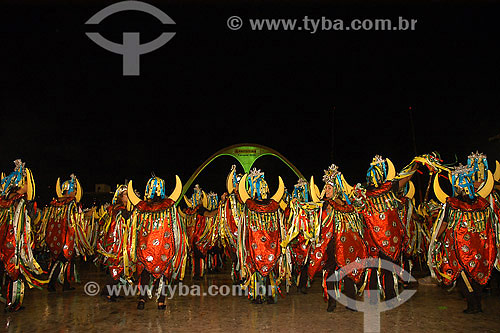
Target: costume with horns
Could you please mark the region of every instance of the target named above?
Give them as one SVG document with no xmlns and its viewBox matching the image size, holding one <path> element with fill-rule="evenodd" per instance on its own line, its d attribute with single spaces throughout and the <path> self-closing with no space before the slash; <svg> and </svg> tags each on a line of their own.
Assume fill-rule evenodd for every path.
<svg viewBox="0 0 500 333">
<path fill-rule="evenodd" d="M 338 283 L 327 281 L 339 269 L 347 265 L 366 259 L 368 255 L 367 246 L 363 239 L 363 231 L 364 227 L 363 216 L 357 211 L 349 198 L 353 188 L 346 181 L 336 165 L 332 164 L 325 172 L 323 179 L 324 183 L 333 187 L 333 198 L 326 198 L 320 213 L 321 219 L 321 229 L 319 238 L 315 243 L 311 256 L 311 261 L 308 272 L 311 279 L 320 269 L 325 269 L 323 279 L 324 296 L 328 299 L 328 311 L 333 311 L 336 305 L 335 300 L 328 294 L 327 290 L 332 290 L 337 296 L 343 288 L 345 293 L 351 299 L 355 299 L 355 284 L 360 283 L 364 279 L 366 285 L 366 274 L 362 265 L 350 272 L 342 281 L 343 287 Z M 310 184 L 313 201 L 320 202 L 321 196 L 317 187 L 314 183 L 315 178 L 311 177 Z M 354 304 L 349 304 L 350 310 L 355 308 Z"/>
<path fill-rule="evenodd" d="M 147 183 L 144 200 L 140 200 L 135 193 L 131 181 L 128 185 L 128 197 L 134 208 L 131 218 L 132 247 L 131 254 L 137 258 L 132 258 L 133 263 L 137 260 L 137 270 L 141 277 L 140 285 L 159 283 L 157 297 L 159 303 L 159 308 L 164 309 L 165 305 L 160 305 L 165 300 L 164 285 L 170 284 L 175 279 L 183 280 L 187 255 L 187 242 L 185 230 L 180 220 L 175 204 L 181 194 L 182 186 L 180 179 L 177 175 L 175 188 L 169 198 L 165 194 L 165 183 L 163 179 L 153 176 Z M 141 300 L 137 308 L 144 309 L 145 295 L 141 295 Z"/>
<path fill-rule="evenodd" d="M 59 177 L 56 183 L 56 193 L 58 198 L 53 200 L 47 209 L 43 212 L 42 219 L 42 223 L 46 225 L 46 229 L 45 242 L 51 254 L 52 260 L 50 276 L 49 291 L 55 291 L 55 284 L 56 280 L 63 284 L 63 290 L 72 289 L 69 285 L 69 280 L 79 282 L 79 278 L 72 261 L 74 257 L 80 254 L 85 256 L 93 254 L 93 249 L 85 232 L 86 226 L 85 216 L 81 209 L 80 202 L 82 195 L 82 188 L 76 176 L 72 174 L 70 180 L 65 181 L 61 187 Z"/>
<path fill-rule="evenodd" d="M 102 263 L 108 268 L 112 279 L 115 281 L 122 277 L 126 280 L 130 280 L 132 274 L 135 270 L 135 264 L 131 259 L 131 250 L 133 234 L 130 231 L 129 219 L 130 213 L 127 208 L 119 198 L 127 192 L 127 185 L 118 185 L 112 200 L 112 204 L 107 207 L 100 219 L 102 226 L 102 234 L 97 245 L 97 250 L 103 257 Z"/>
<path fill-rule="evenodd" d="M 6 276 L 7 291 L 6 296 L 6 311 L 15 311 L 21 308 L 24 295 L 24 282 L 26 281 L 29 287 L 39 287 L 49 281 L 41 281 L 33 275 L 41 275 L 43 271 L 33 256 L 32 249 L 33 244 L 31 226 L 31 222 L 36 214 L 36 206 L 33 201 L 35 197 L 35 185 L 31 171 L 25 167 L 25 163 L 18 159 L 15 163 L 15 170 L 7 176 L 2 178 L 0 184 L 0 257 Z M 23 194 L 16 192 L 26 185 L 27 193 Z"/>
<path fill-rule="evenodd" d="M 420 217 L 415 208 L 415 199 L 414 201 L 415 188 L 413 183 L 410 180 L 402 189 L 398 196 L 398 198 L 401 203 L 399 210 L 400 219 L 404 228 L 403 247 L 403 268 L 411 274 L 414 263 L 418 260 L 425 262 L 425 248 L 424 237 L 428 237 L 419 221 Z"/>
<path fill-rule="evenodd" d="M 240 200 L 238 192 L 238 185 L 243 175 L 241 174 L 236 174 L 236 167 L 234 164 L 226 180 L 227 196 L 228 197 L 222 196 L 219 206 L 219 219 L 220 223 L 219 230 L 220 237 L 226 253 L 231 259 L 232 265 L 231 275 L 233 283 L 237 283 L 241 282 L 241 274 L 240 263 L 238 258 L 239 240 L 238 234 L 239 224 L 239 217 L 244 213 L 244 206 Z"/>
<path fill-rule="evenodd" d="M 487 168 L 487 163 L 482 171 L 470 158 L 467 166 L 460 165 L 449 170 L 448 177 L 453 188 L 453 196 L 447 196 L 440 187 L 438 175 L 434 178 L 434 190 L 437 197 L 443 204 L 437 220 L 434 225 L 432 237 L 428 255 L 428 263 L 432 276 L 445 285 L 450 285 L 456 281 L 466 298 L 468 306 L 464 313 L 474 313 L 481 312 L 481 290 L 488 280 L 495 264 L 498 270 L 498 251 L 497 247 L 498 229 L 498 216 L 495 212 L 495 205 L 490 196 L 494 183 L 494 176 Z M 474 180 L 482 182 L 482 186 L 476 190 L 474 186 Z"/>
<path fill-rule="evenodd" d="M 367 187 L 363 188 L 358 184 L 354 190 L 354 198 L 356 205 L 361 208 L 360 212 L 363 216 L 365 221 L 364 238 L 367 243 L 370 256 L 398 263 L 400 262 L 403 248 L 403 240 L 405 236 L 405 230 L 400 218 L 401 203 L 397 196 L 401 184 L 409 180 L 416 170 L 417 165 L 422 157 L 417 157 L 396 176 L 395 167 L 389 158 L 384 159 L 379 155 L 375 155 L 366 175 Z M 396 296 L 398 291 L 397 278 L 396 273 L 383 269 L 371 268 L 370 273 L 370 290 L 378 289 L 381 296 L 388 300 Z"/>
<path fill-rule="evenodd" d="M 281 244 L 285 252 L 286 263 L 292 267 L 288 267 L 287 272 L 291 272 L 291 276 L 287 276 L 287 286 L 292 283 L 291 280 L 295 280 L 299 292 L 306 293 L 306 288 L 309 281 L 307 272 L 310 264 L 310 254 L 313 244 L 317 238 L 320 227 L 320 220 L 317 213 L 320 209 L 320 205 L 310 202 L 310 190 L 309 185 L 305 179 L 299 179 L 292 194 L 292 199 L 285 209 L 285 224 L 287 232 L 285 238 Z"/>
<path fill-rule="evenodd" d="M 195 280 L 203 277 L 207 263 L 206 261 L 208 252 L 214 247 L 218 239 L 219 218 L 217 214 L 210 216 L 205 215 L 205 211 L 212 211 L 218 208 L 218 200 L 216 194 L 212 193 L 208 195 L 196 184 L 194 188 L 194 192 L 190 200 L 184 195 L 184 200 L 188 206 L 184 213 L 180 214 L 186 229 L 192 262 L 192 273 Z"/>
<path fill-rule="evenodd" d="M 245 286 L 250 288 L 249 293 L 251 300 L 260 303 L 265 300 L 270 303 L 276 302 L 279 290 L 278 286 L 284 274 L 284 269 L 280 266 L 278 278 L 276 271 L 277 265 L 282 266 L 283 262 L 280 243 L 284 236 L 283 214 L 280 208 L 280 204 L 284 191 L 284 184 L 279 176 L 279 186 L 274 196 L 268 199 L 268 191 L 267 184 L 264 179 L 264 173 L 254 168 L 247 174 L 243 176 L 238 185 L 238 192 L 244 207 L 242 214 L 238 216 L 239 221 L 238 236 L 238 246 L 240 265 L 242 269 L 242 276 L 245 281 Z M 247 184 L 250 191 L 250 195 L 246 188 Z"/>
</svg>

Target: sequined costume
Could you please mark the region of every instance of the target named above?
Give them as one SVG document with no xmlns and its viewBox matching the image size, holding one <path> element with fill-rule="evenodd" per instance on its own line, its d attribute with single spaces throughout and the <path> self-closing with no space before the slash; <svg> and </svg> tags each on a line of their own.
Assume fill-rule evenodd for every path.
<svg viewBox="0 0 500 333">
<path fill-rule="evenodd" d="M 121 278 L 126 281 L 131 281 L 133 272 L 135 272 L 136 264 L 132 259 L 131 249 L 134 234 L 130 232 L 130 226 L 129 219 L 130 213 L 127 208 L 130 204 L 123 201 L 127 200 L 127 185 L 120 185 L 115 192 L 112 202 L 106 209 L 104 214 L 100 219 L 100 224 L 102 224 L 102 234 L 97 244 L 97 251 L 102 257 L 102 263 L 109 271 L 110 278 L 107 285 L 117 284 Z M 118 295 L 107 295 L 111 298 L 115 298 Z M 109 294 L 109 290 L 105 290 L 105 294 Z"/>
<path fill-rule="evenodd" d="M 428 263 L 432 274 L 437 280 L 445 285 L 450 285 L 456 281 L 467 300 L 467 308 L 463 312 L 471 314 L 481 312 L 481 294 L 483 287 L 488 281 L 496 261 L 498 260 L 497 236 L 495 232 L 498 228 L 498 218 L 493 200 L 487 200 L 490 196 L 494 183 L 493 174 L 487 168 L 487 163 L 481 169 L 473 159 L 487 159 L 484 155 L 477 156 L 473 154 L 469 157 L 468 166 L 460 165 L 449 170 L 448 177 L 453 187 L 453 196 L 449 196 L 442 191 L 439 182 L 439 173 L 434 180 L 434 188 L 436 195 L 443 205 L 433 228 L 433 235 L 429 249 L 429 256 Z M 475 181 L 484 183 L 481 187 L 475 188 L 474 183 Z"/>
<path fill-rule="evenodd" d="M 63 286 L 63 291 L 74 289 L 69 283 L 71 281 L 79 282 L 79 277 L 76 271 L 73 260 L 78 255 L 86 256 L 93 254 L 93 249 L 89 243 L 85 231 L 85 217 L 83 212 L 79 203 L 83 193 L 79 182 L 75 175 L 72 174 L 69 180 L 60 185 L 60 179 L 57 180 L 56 187 L 57 198 L 50 203 L 49 208 L 44 211 L 42 218 L 42 223 L 46 224 L 46 229 L 45 242 L 51 254 L 51 263 L 50 282 L 48 286 L 49 291 L 55 291 L 56 283 L 58 280 Z"/>
<path fill-rule="evenodd" d="M 323 191 L 324 202 L 320 212 L 321 220 L 321 227 L 320 236 L 313 246 L 308 274 L 312 278 L 319 270 L 324 269 L 323 282 L 324 294 L 328 301 L 327 311 L 332 311 L 336 306 L 336 301 L 332 295 L 338 296 L 342 288 L 349 299 L 348 309 L 355 310 L 353 301 L 356 297 L 355 292 L 355 285 L 366 281 L 366 272 L 361 261 L 368 258 L 367 244 L 363 240 L 364 221 L 363 216 L 357 211 L 349 198 L 352 188 L 345 180 L 337 166 L 333 164 L 326 170 L 323 179 L 326 187 Z M 338 270 L 349 265 L 355 265 L 360 264 L 348 272 L 342 281 L 336 282 L 332 281 L 332 275 L 337 274 Z M 320 194 L 311 179 L 311 186 L 313 193 L 314 202 L 320 202 Z"/>
<path fill-rule="evenodd" d="M 175 279 L 183 280 L 187 256 L 187 242 L 186 231 L 181 223 L 175 203 L 180 195 L 182 187 L 180 179 L 176 175 L 176 185 L 174 190 L 168 198 L 165 194 L 165 183 L 163 179 L 153 176 L 147 183 L 145 194 L 145 200 L 141 200 L 136 196 L 130 180 L 128 187 L 128 198 L 135 207 L 131 216 L 131 226 L 133 235 L 132 250 L 133 261 L 137 260 L 137 271 L 140 276 L 141 294 L 138 309 L 143 309 L 146 298 L 144 285 L 158 285 L 157 296 L 159 309 L 165 309 L 165 286 L 171 284 Z"/>
<path fill-rule="evenodd" d="M 32 254 L 33 238 L 31 227 L 31 222 L 36 213 L 35 194 L 35 185 L 31 171 L 21 160 L 14 161 L 16 166 L 14 171 L 6 177 L 2 177 L 0 185 L 0 258 L 5 276 L 6 298 L 6 311 L 16 311 L 21 308 L 24 296 L 25 281 L 30 288 L 35 287 L 39 288 L 47 282 L 41 279 L 42 270 Z"/>
<path fill-rule="evenodd" d="M 238 186 L 239 195 L 244 205 L 243 213 L 238 217 L 240 221 L 239 244 L 239 258 L 245 286 L 250 287 L 249 296 L 251 300 L 257 303 L 265 301 L 269 303 L 275 303 L 278 297 L 280 281 L 282 277 L 278 267 L 281 257 L 281 248 L 280 243 L 284 236 L 283 215 L 279 203 L 283 195 L 284 189 L 283 182 L 279 176 L 279 187 L 275 195 L 269 198 L 267 184 L 264 180 L 264 173 L 254 168 L 249 175 L 245 174 L 242 178 Z M 250 190 L 250 196 L 246 188 L 247 182 Z"/>
</svg>

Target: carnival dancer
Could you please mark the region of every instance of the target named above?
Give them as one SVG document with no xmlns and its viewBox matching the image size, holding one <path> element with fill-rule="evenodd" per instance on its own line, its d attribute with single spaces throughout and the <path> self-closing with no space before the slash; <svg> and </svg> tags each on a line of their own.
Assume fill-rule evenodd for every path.
<svg viewBox="0 0 500 333">
<path fill-rule="evenodd" d="M 102 224 L 102 235 L 98 241 L 98 247 L 97 251 L 103 256 L 102 263 L 109 271 L 106 286 L 103 290 L 103 294 L 112 302 L 116 301 L 117 295 L 112 292 L 112 286 L 120 283 L 120 279 L 130 282 L 135 269 L 135 264 L 131 259 L 131 248 L 133 235 L 130 231 L 130 227 L 129 220 L 131 205 L 128 199 L 127 185 L 118 185 L 113 197 L 112 202 L 106 209 L 105 213 L 100 219 L 100 224 Z"/>
<path fill-rule="evenodd" d="M 498 256 L 497 239 L 495 232 L 498 228 L 498 217 L 495 213 L 493 202 L 486 200 L 492 191 L 494 183 L 493 173 L 486 168 L 482 170 L 482 177 L 477 174 L 479 169 L 476 163 L 470 163 L 466 166 L 460 165 L 449 170 L 447 179 L 451 182 L 453 190 L 452 196 L 447 195 L 440 187 L 438 173 L 434 179 L 434 189 L 436 196 L 443 204 L 439 216 L 434 225 L 432 237 L 428 255 L 428 263 L 432 275 L 441 283 L 447 286 L 456 283 L 467 301 L 467 307 L 463 312 L 467 314 L 474 314 L 482 311 L 481 298 L 482 289 L 489 279 Z M 480 182 L 483 177 L 482 186 L 476 189 L 474 185 L 474 180 Z"/>
<path fill-rule="evenodd" d="M 48 285 L 48 292 L 56 292 L 56 282 L 62 283 L 64 291 L 76 289 L 70 285 L 70 281 L 80 282 L 73 260 L 77 255 L 81 255 L 86 256 L 94 251 L 87 242 L 87 238 L 84 232 L 85 217 L 81 207 L 80 202 L 82 195 L 82 188 L 79 181 L 75 175 L 71 174 L 70 178 L 61 185 L 58 177 L 56 184 L 56 190 L 57 198 L 52 201 L 49 206 L 44 212 L 42 218 L 42 223 L 46 224 L 46 229 L 45 242 L 51 254 L 51 262 L 50 281 Z"/>
<path fill-rule="evenodd" d="M 379 155 L 375 155 L 366 175 L 366 184 L 363 188 L 359 183 L 355 188 L 354 193 L 356 202 L 361 208 L 360 213 L 364 216 L 365 226 L 364 238 L 367 243 L 370 257 L 377 258 L 399 264 L 401 260 L 400 256 L 403 248 L 403 239 L 406 234 L 398 212 L 400 202 L 397 197 L 397 193 L 411 178 L 417 168 L 417 163 L 415 159 L 396 176 L 394 165 L 388 158 L 384 159 Z M 383 269 L 371 268 L 370 274 L 369 290 L 379 290 L 379 294 L 388 301 L 396 296 L 398 287 L 395 268 L 393 272 Z M 370 294 L 371 301 L 375 301 L 375 295 Z"/>
<path fill-rule="evenodd" d="M 33 241 L 31 227 L 31 221 L 36 216 L 35 185 L 31 170 L 25 167 L 25 163 L 18 159 L 14 161 L 15 167 L 14 171 L 7 176 L 2 178 L 0 184 L 0 258 L 5 276 L 6 298 L 6 311 L 16 311 L 21 309 L 24 296 L 25 281 L 30 288 L 35 287 L 41 289 L 42 285 L 48 282 L 39 279 L 43 271 L 35 259 L 32 252 Z"/>
<path fill-rule="evenodd" d="M 183 280 L 187 255 L 187 239 L 185 231 L 179 217 L 175 204 L 181 194 L 182 186 L 180 179 L 176 175 L 176 185 L 171 195 L 167 197 L 165 193 L 165 184 L 164 180 L 153 175 L 148 181 L 144 196 L 145 200 L 139 200 L 133 189 L 131 180 L 128 185 L 128 196 L 131 203 L 135 207 L 131 216 L 131 232 L 133 236 L 131 253 L 133 262 L 137 261 L 137 273 L 140 277 L 139 283 L 140 287 L 140 295 L 137 309 L 144 309 L 147 294 L 151 299 L 153 286 L 157 286 L 157 293 L 158 309 L 163 311 L 166 307 L 165 300 L 165 288 L 177 279 Z"/>
<path fill-rule="evenodd" d="M 188 207 L 181 215 L 185 225 L 187 234 L 190 253 L 192 260 L 192 275 L 194 280 L 202 280 L 207 266 L 207 258 L 208 252 L 212 247 L 214 243 L 213 237 L 217 237 L 218 230 L 217 211 L 217 195 L 211 192 L 208 196 L 197 183 L 194 188 L 194 193 L 189 200 L 185 195 L 184 199 Z"/>
<path fill-rule="evenodd" d="M 233 164 L 231 170 L 226 179 L 226 186 L 227 192 L 222 194 L 219 206 L 219 212 L 218 212 L 220 224 L 219 228 L 221 241 L 227 256 L 231 258 L 232 264 L 231 277 L 234 284 L 242 284 L 241 268 L 238 257 L 238 253 L 239 243 L 238 243 L 239 218 L 243 213 L 244 205 L 241 201 L 238 192 L 238 184 L 244 174 L 236 173 L 236 166 Z"/>
<path fill-rule="evenodd" d="M 424 255 L 424 245 L 423 241 L 424 233 L 419 221 L 420 216 L 416 213 L 414 196 L 415 192 L 415 187 L 412 181 L 408 181 L 398 192 L 398 199 L 401 203 L 398 207 L 399 217 L 404 229 L 402 260 L 402 267 L 411 274 L 414 265 L 419 261 L 423 260 L 422 256 Z M 403 281 L 403 285 L 405 288 L 409 286 L 410 281 Z"/>
<path fill-rule="evenodd" d="M 284 184 L 279 176 L 279 187 L 275 194 L 270 198 L 267 183 L 264 179 L 264 173 L 254 167 L 249 174 L 244 175 L 238 185 L 238 192 L 244 207 L 242 214 L 238 215 L 239 223 L 238 236 L 240 265 L 242 269 L 242 276 L 245 281 L 244 285 L 250 288 L 249 297 L 253 302 L 261 304 L 264 300 L 271 304 L 276 302 L 280 292 L 279 285 L 281 281 L 283 270 L 278 267 L 281 257 L 281 241 L 284 237 L 283 215 L 279 204 L 284 192 Z M 245 189 L 248 184 L 250 193 Z"/>
<path fill-rule="evenodd" d="M 319 271 L 324 269 L 323 280 L 324 293 L 328 301 L 327 311 L 332 312 L 336 307 L 336 301 L 332 294 L 338 296 L 342 289 L 344 294 L 348 297 L 347 309 L 356 311 L 355 301 L 356 297 L 357 284 L 365 283 L 360 287 L 361 292 L 366 285 L 367 277 L 362 261 L 368 258 L 367 245 L 363 239 L 364 220 L 363 215 L 358 212 L 349 197 L 353 188 L 348 184 L 336 165 L 332 164 L 324 173 L 323 179 L 325 185 L 321 195 L 312 178 L 310 183 L 311 193 L 314 202 L 319 203 L 322 197 L 324 201 L 322 208 L 319 212 L 321 218 L 320 223 L 319 238 L 315 243 L 311 255 L 310 264 L 308 272 L 311 279 Z M 336 281 L 332 278 L 339 270 L 348 265 L 355 265 L 360 263 L 340 281 Z"/>
<path fill-rule="evenodd" d="M 299 223 L 298 229 L 298 233 L 294 234 L 289 242 L 282 243 L 282 245 L 289 244 L 292 262 L 292 276 L 295 280 L 298 292 L 306 294 L 309 280 L 308 276 L 309 258 L 311 249 L 312 241 L 311 241 L 315 234 L 312 230 L 314 230 L 314 224 L 310 223 L 315 219 L 310 215 L 313 214 L 310 210 L 300 210 L 299 205 L 302 207 L 304 203 L 310 202 L 310 197 L 308 185 L 305 179 L 300 178 L 294 186 L 292 194 L 292 207 L 288 210 L 295 213 L 290 216 L 285 212 L 285 221 L 293 220 Z M 292 221 L 291 225 L 287 225 L 288 229 L 296 225 Z"/>
</svg>

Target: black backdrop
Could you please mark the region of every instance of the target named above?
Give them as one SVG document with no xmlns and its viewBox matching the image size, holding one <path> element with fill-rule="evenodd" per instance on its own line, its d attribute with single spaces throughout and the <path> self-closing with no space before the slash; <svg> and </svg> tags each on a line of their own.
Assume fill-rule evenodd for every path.
<svg viewBox="0 0 500 333">
<path fill-rule="evenodd" d="M 447 161 L 453 161 L 456 155 L 463 164 L 467 154 L 476 149 L 487 153 L 491 164 L 499 158 L 499 140 L 488 140 L 500 132 L 498 109 L 499 99 L 498 5 L 491 3 L 408 2 L 404 6 L 389 2 L 336 2 L 238 2 L 148 1 L 170 16 L 177 24 L 166 28 L 145 13 L 125 12 L 110 16 L 94 29 L 110 40 L 120 42 L 122 31 L 139 31 L 143 42 L 155 39 L 165 28 L 177 35 L 162 48 L 141 57 L 141 76 L 122 77 L 122 56 L 104 50 L 86 37 L 85 21 L 112 1 L 54 2 L 4 2 L 0 11 L 1 66 L 0 85 L 0 170 L 11 172 L 13 159 L 22 158 L 33 169 L 41 202 L 50 200 L 56 177 L 68 178 L 70 173 L 76 173 L 86 190 L 92 190 L 95 183 L 115 184 L 132 178 L 141 191 L 152 171 L 172 185 L 176 173 L 185 182 L 198 166 L 215 151 L 235 143 L 254 142 L 275 148 L 297 166 L 306 177 L 314 174 L 318 180 L 332 161 L 341 167 L 350 183 L 363 181 L 366 168 L 374 153 L 389 156 L 400 170 L 417 153 L 439 150 Z M 225 22 L 232 14 L 247 18 L 342 18 L 417 18 L 416 31 L 324 31 L 313 34 L 305 31 L 252 31 L 246 23 L 240 31 L 229 31 Z M 206 189 L 222 193 L 226 174 L 235 161 L 224 157 L 208 167 L 198 181 Z M 279 173 L 291 189 L 297 178 L 276 159 L 264 158 L 255 165 L 263 169 L 273 189 Z M 412 121 L 416 140 L 412 139 Z"/>
</svg>

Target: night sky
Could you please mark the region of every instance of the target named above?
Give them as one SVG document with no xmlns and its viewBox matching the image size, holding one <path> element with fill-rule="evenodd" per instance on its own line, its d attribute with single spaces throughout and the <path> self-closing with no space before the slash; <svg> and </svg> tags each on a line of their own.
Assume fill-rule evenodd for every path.
<svg viewBox="0 0 500 333">
<path fill-rule="evenodd" d="M 338 164 L 351 184 L 364 181 L 364 174 L 374 154 L 391 157 L 397 169 L 402 169 L 417 154 L 438 150 L 447 162 L 453 162 L 456 154 L 462 164 L 471 151 L 479 150 L 486 153 L 491 164 L 500 159 L 500 140 L 488 140 L 500 133 L 499 92 L 498 4 L 455 4 L 435 1 L 399 6 L 389 2 L 327 4 L 323 2 L 260 2 L 246 3 L 214 2 L 210 5 L 192 1 L 149 2 L 169 15 L 177 25 L 165 27 L 147 14 L 127 12 L 112 15 L 95 28 L 84 26 L 85 21 L 112 1 L 65 4 L 53 1 L 41 4 L 5 2 L 0 11 L 1 66 L 0 87 L 0 171 L 11 172 L 15 158 L 22 158 L 34 172 L 40 202 L 47 202 L 54 194 L 53 186 L 58 176 L 66 180 L 72 172 L 78 176 L 85 190 L 91 191 L 96 183 L 116 184 L 132 178 L 141 193 L 152 171 L 166 180 L 169 193 L 177 173 L 185 182 L 202 162 L 218 150 L 230 145 L 246 142 L 262 144 L 280 152 L 307 177 L 313 174 L 318 181 L 330 163 Z M 305 15 L 316 18 L 417 18 L 417 31 L 324 31 L 313 34 L 303 31 L 251 31 L 247 23 L 240 31 L 229 31 L 225 21 L 233 14 L 244 18 L 301 18 Z M 85 31 L 99 31 L 107 39 L 120 42 L 122 31 L 139 31 L 143 42 L 152 40 L 164 31 L 176 31 L 176 36 L 159 50 L 141 56 L 141 76 L 122 77 L 122 57 L 98 46 L 85 36 Z M 208 191 L 222 193 L 226 176 L 235 160 L 225 156 L 206 168 L 197 182 Z M 277 159 L 264 157 L 254 164 L 265 172 L 271 188 L 275 189 L 277 176 L 281 175 L 290 190 L 298 178 Z M 412 138 L 412 119 L 415 132 L 415 143 Z"/>
</svg>

